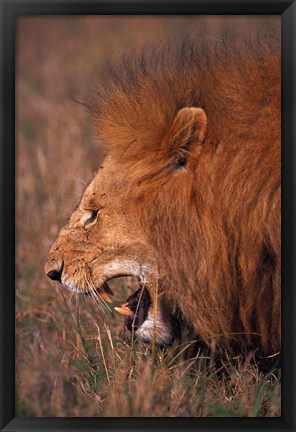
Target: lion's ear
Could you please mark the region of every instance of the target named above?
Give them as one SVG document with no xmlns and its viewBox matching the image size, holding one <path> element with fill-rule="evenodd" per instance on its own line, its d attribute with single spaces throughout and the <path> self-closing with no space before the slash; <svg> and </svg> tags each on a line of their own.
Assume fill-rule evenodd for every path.
<svg viewBox="0 0 296 432">
<path fill-rule="evenodd" d="M 165 143 L 169 155 L 175 158 L 177 166 L 185 166 L 190 155 L 191 154 L 196 156 L 201 152 L 203 141 L 204 143 L 207 127 L 207 117 L 205 112 L 203 109 L 194 107 L 188 107 L 180 109 L 176 115 L 170 128 L 165 138 Z"/>
</svg>

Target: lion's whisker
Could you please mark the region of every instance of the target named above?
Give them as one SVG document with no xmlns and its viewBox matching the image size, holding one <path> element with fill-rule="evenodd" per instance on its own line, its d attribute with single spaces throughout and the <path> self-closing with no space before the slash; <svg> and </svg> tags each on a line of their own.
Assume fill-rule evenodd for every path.
<svg viewBox="0 0 296 432">
<path fill-rule="evenodd" d="M 104 312 L 106 312 L 105 311 L 102 305 L 99 300 L 95 294 L 94 288 L 93 287 L 87 277 L 85 279 L 88 287 L 89 289 L 89 293 L 92 299 L 97 306 L 99 306 L 100 310 Z"/>
<path fill-rule="evenodd" d="M 101 297 L 90 279 L 88 280 L 86 277 L 86 281 L 90 290 L 90 293 L 96 304 L 100 305 L 101 311 L 102 309 L 105 313 L 105 310 L 102 305 L 102 304 L 107 307 L 107 308 L 111 313 L 111 309 L 105 300 Z"/>
</svg>

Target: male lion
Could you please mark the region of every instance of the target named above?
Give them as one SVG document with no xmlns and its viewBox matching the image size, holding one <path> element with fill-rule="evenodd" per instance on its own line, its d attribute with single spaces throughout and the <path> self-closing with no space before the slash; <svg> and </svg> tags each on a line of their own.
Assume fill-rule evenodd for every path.
<svg viewBox="0 0 296 432">
<path fill-rule="evenodd" d="M 79 204 L 51 247 L 45 270 L 50 279 L 57 280 L 74 293 L 96 292 L 104 298 L 109 290 L 107 281 L 117 276 L 128 275 L 136 276 L 145 286 L 153 299 L 153 284 L 158 280 L 158 289 L 167 304 L 177 305 L 201 338 L 207 343 L 214 339 L 218 347 L 260 347 L 265 353 L 280 349 L 281 295 L 281 260 L 280 201 L 281 197 L 280 58 L 279 32 L 261 30 L 259 35 L 226 34 L 221 38 L 187 39 L 179 45 L 148 49 L 138 56 L 128 57 L 104 69 L 99 80 L 95 97 L 89 103 L 95 132 L 107 150 L 107 155 L 83 195 Z"/>
</svg>

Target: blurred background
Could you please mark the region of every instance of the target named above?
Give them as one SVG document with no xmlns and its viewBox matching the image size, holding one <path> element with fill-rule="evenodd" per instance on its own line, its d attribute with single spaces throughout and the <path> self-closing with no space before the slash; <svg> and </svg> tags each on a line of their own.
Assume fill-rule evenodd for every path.
<svg viewBox="0 0 296 432">
<path fill-rule="evenodd" d="M 95 139 L 91 134 L 84 108 L 74 101 L 88 93 L 101 66 L 108 57 L 118 57 L 128 47 L 141 47 L 150 42 L 157 42 L 189 33 L 213 33 L 220 35 L 230 27 L 240 31 L 244 26 L 253 32 L 262 25 L 272 25 L 279 22 L 280 17 L 174 16 L 89 16 L 31 17 L 18 17 L 16 41 L 16 387 L 16 416 L 227 416 L 280 415 L 280 385 L 276 380 L 266 379 L 255 369 L 236 364 L 239 374 L 229 372 L 228 383 L 206 377 L 202 371 L 190 369 L 160 351 L 158 355 L 158 367 L 151 370 L 152 359 L 148 347 L 131 345 L 130 335 L 125 332 L 122 318 L 107 311 L 103 313 L 88 297 L 74 297 L 46 277 L 43 269 L 48 251 L 58 232 L 75 207 L 84 189 L 97 167 L 100 155 Z M 116 290 L 122 301 L 135 287 L 135 280 L 118 280 Z"/>
</svg>

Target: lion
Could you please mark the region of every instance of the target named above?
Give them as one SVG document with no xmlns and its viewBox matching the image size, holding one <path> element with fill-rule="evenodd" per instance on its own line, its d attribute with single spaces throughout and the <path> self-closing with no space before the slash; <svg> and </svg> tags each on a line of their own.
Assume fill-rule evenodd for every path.
<svg viewBox="0 0 296 432">
<path fill-rule="evenodd" d="M 153 285 L 157 281 L 159 293 L 172 308 L 177 305 L 200 338 L 208 344 L 214 340 L 217 347 L 243 349 L 250 346 L 271 353 L 280 350 L 281 330 L 281 97 L 280 42 L 279 29 L 261 30 L 256 34 L 227 32 L 221 37 L 189 37 L 174 45 L 167 44 L 147 48 L 140 53 L 126 56 L 120 61 L 107 64 L 97 81 L 95 94 L 86 101 L 95 133 L 106 150 L 105 158 L 87 187 L 77 207 L 51 247 L 44 269 L 49 278 L 59 281 L 73 293 L 90 293 L 109 301 L 108 280 L 120 276 L 135 276 L 147 289 L 153 302 Z"/>
</svg>

